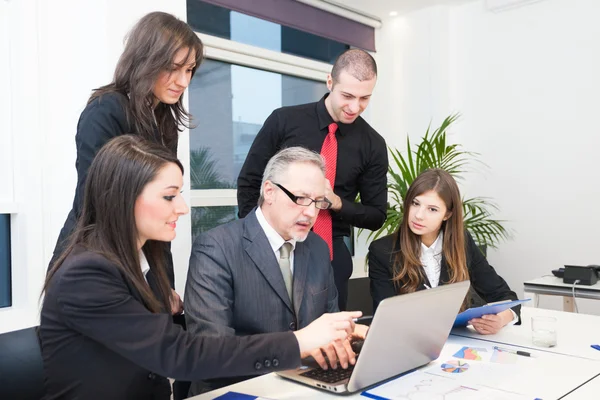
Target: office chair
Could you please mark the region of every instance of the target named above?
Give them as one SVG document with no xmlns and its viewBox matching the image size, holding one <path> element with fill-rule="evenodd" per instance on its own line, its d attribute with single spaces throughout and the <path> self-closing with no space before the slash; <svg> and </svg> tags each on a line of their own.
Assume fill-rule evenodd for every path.
<svg viewBox="0 0 600 400">
<path fill-rule="evenodd" d="M 43 363 L 37 331 L 37 326 L 16 331 L 0 334 L 0 399 L 39 400 L 44 394 L 44 380 Z"/>
</svg>

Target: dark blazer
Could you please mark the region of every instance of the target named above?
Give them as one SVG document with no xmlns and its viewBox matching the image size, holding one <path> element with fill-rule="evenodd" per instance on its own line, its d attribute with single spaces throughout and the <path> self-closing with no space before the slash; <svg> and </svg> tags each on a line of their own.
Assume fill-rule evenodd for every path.
<svg viewBox="0 0 600 400">
<path fill-rule="evenodd" d="M 75 227 L 77 219 L 81 213 L 85 183 L 90 165 L 98 152 L 104 145 L 113 138 L 124 134 L 137 133 L 128 119 L 127 110 L 129 99 L 124 93 L 112 92 L 103 95 L 91 101 L 82 112 L 79 119 L 75 138 L 77 155 L 76 164 L 78 179 L 72 208 L 59 235 L 51 264 L 61 253 L 65 245 L 65 241 Z M 172 257 L 169 250 L 166 254 L 167 262 L 167 272 L 173 288 L 174 279 L 172 267 Z M 158 129 L 154 133 L 154 140 L 158 143 L 162 143 Z M 175 155 L 177 151 L 177 140 L 169 148 Z"/>
<path fill-rule="evenodd" d="M 491 302 L 506 300 L 518 300 L 516 293 L 511 290 L 503 278 L 499 276 L 483 255 L 469 233 L 465 232 L 467 266 L 471 283 L 471 306 L 476 306 Z M 369 247 L 368 257 L 370 285 L 375 310 L 383 299 L 400 294 L 392 279 L 393 275 L 392 262 L 396 253 L 400 251 L 399 241 L 395 240 L 396 235 L 392 234 L 381 238 L 372 242 Z M 448 282 L 449 278 L 448 266 L 444 257 L 442 257 L 439 285 L 443 285 Z M 426 290 L 424 285 L 429 283 L 427 276 L 423 273 L 424 281 L 417 290 Z M 512 309 L 520 317 L 520 305 Z"/>
<path fill-rule="evenodd" d="M 247 375 L 259 369 L 284 369 L 297 367 L 300 363 L 298 343 L 292 332 L 239 337 L 205 337 L 194 335 L 173 324 L 169 313 L 152 313 L 142 304 L 140 295 L 112 263 L 102 256 L 78 247 L 67 259 L 51 280 L 41 312 L 40 336 L 46 377 L 46 399 L 124 399 L 169 399 L 170 390 L 167 381 L 159 379 L 158 375 L 184 380 L 196 380 L 220 376 Z"/>
<path fill-rule="evenodd" d="M 292 331 L 303 328 L 325 313 L 338 311 L 337 292 L 334 281 L 327 244 L 318 236 L 311 231 L 304 242 L 297 242 L 294 252 L 293 281 L 294 306 L 290 303 L 279 264 L 254 211 L 245 218 L 225 224 L 199 235 L 193 245 L 185 293 L 186 310 L 185 314 L 188 331 L 197 334 L 216 336 L 250 335 L 259 333 Z M 222 385 L 216 384 L 211 386 L 215 388 Z"/>
</svg>

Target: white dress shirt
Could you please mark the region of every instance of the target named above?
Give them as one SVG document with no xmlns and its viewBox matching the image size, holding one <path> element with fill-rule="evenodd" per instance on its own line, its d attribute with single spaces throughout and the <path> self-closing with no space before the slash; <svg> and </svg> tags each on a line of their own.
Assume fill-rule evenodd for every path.
<svg viewBox="0 0 600 400">
<path fill-rule="evenodd" d="M 279 250 L 284 243 L 286 242 L 277 232 L 267 221 L 262 212 L 260 207 L 257 207 L 256 214 L 257 219 L 261 227 L 265 233 L 275 256 L 276 260 L 280 260 L 280 254 Z M 289 256 L 290 264 L 290 268 L 293 276 L 294 270 L 294 253 L 296 242 L 295 240 L 291 239 L 286 241 L 292 245 L 292 249 Z"/>
<path fill-rule="evenodd" d="M 426 275 L 432 288 L 438 287 L 441 270 L 441 265 L 443 250 L 443 233 L 440 229 L 440 233 L 432 245 L 428 247 L 421 242 L 421 254 L 420 259 Z M 518 317 L 515 312 L 511 309 L 511 312 L 513 316 L 513 320 L 506 325 L 513 325 L 518 321 Z M 426 284 L 425 287 L 430 288 Z"/>
<path fill-rule="evenodd" d="M 140 249 L 139 254 L 140 264 L 142 272 L 143 275 L 147 282 L 146 274 L 150 269 L 150 267 L 146 257 L 143 251 L 141 250 Z"/>
<path fill-rule="evenodd" d="M 420 260 L 432 289 L 439 285 L 439 281 L 441 269 L 441 265 L 443 244 L 443 233 L 441 230 L 438 236 L 432 245 L 428 247 L 421 242 L 421 253 Z"/>
</svg>

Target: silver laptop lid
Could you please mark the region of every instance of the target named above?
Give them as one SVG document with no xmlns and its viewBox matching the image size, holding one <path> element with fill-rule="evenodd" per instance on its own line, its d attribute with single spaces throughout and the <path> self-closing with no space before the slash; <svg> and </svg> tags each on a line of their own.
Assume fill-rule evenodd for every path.
<svg viewBox="0 0 600 400">
<path fill-rule="evenodd" d="M 464 281 L 418 292 L 400 295 L 383 300 L 379 305 L 347 387 L 348 391 L 353 392 L 426 364 L 438 357 L 447 339 L 457 314 L 470 286 L 470 281 Z"/>
</svg>

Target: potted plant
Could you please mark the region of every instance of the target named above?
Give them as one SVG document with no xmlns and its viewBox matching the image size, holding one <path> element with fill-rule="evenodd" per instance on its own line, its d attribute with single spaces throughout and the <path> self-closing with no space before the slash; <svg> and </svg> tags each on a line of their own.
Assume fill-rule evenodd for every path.
<svg viewBox="0 0 600 400">
<path fill-rule="evenodd" d="M 456 179 L 460 181 L 469 164 L 475 162 L 485 166 L 478 158 L 479 154 L 462 150 L 460 144 L 447 144 L 446 130 L 458 119 L 458 113 L 446 118 L 440 127 L 431 132 L 429 126 L 420 143 L 413 148 L 407 136 L 407 154 L 402 154 L 399 150 L 390 148 L 391 158 L 388 170 L 388 192 L 391 199 L 388 203 L 387 218 L 382 228 L 369 234 L 368 239 L 375 239 L 380 236 L 390 234 L 396 231 L 404 214 L 403 201 L 410 185 L 418 175 L 426 169 L 435 168 L 443 169 L 448 172 Z M 481 197 L 463 199 L 463 206 L 465 227 L 472 235 L 475 241 L 484 252 L 487 247 L 496 248 L 500 241 L 509 238 L 509 233 L 503 226 L 501 221 L 493 218 L 493 211 L 498 211 L 497 207 L 489 198 Z"/>
</svg>

